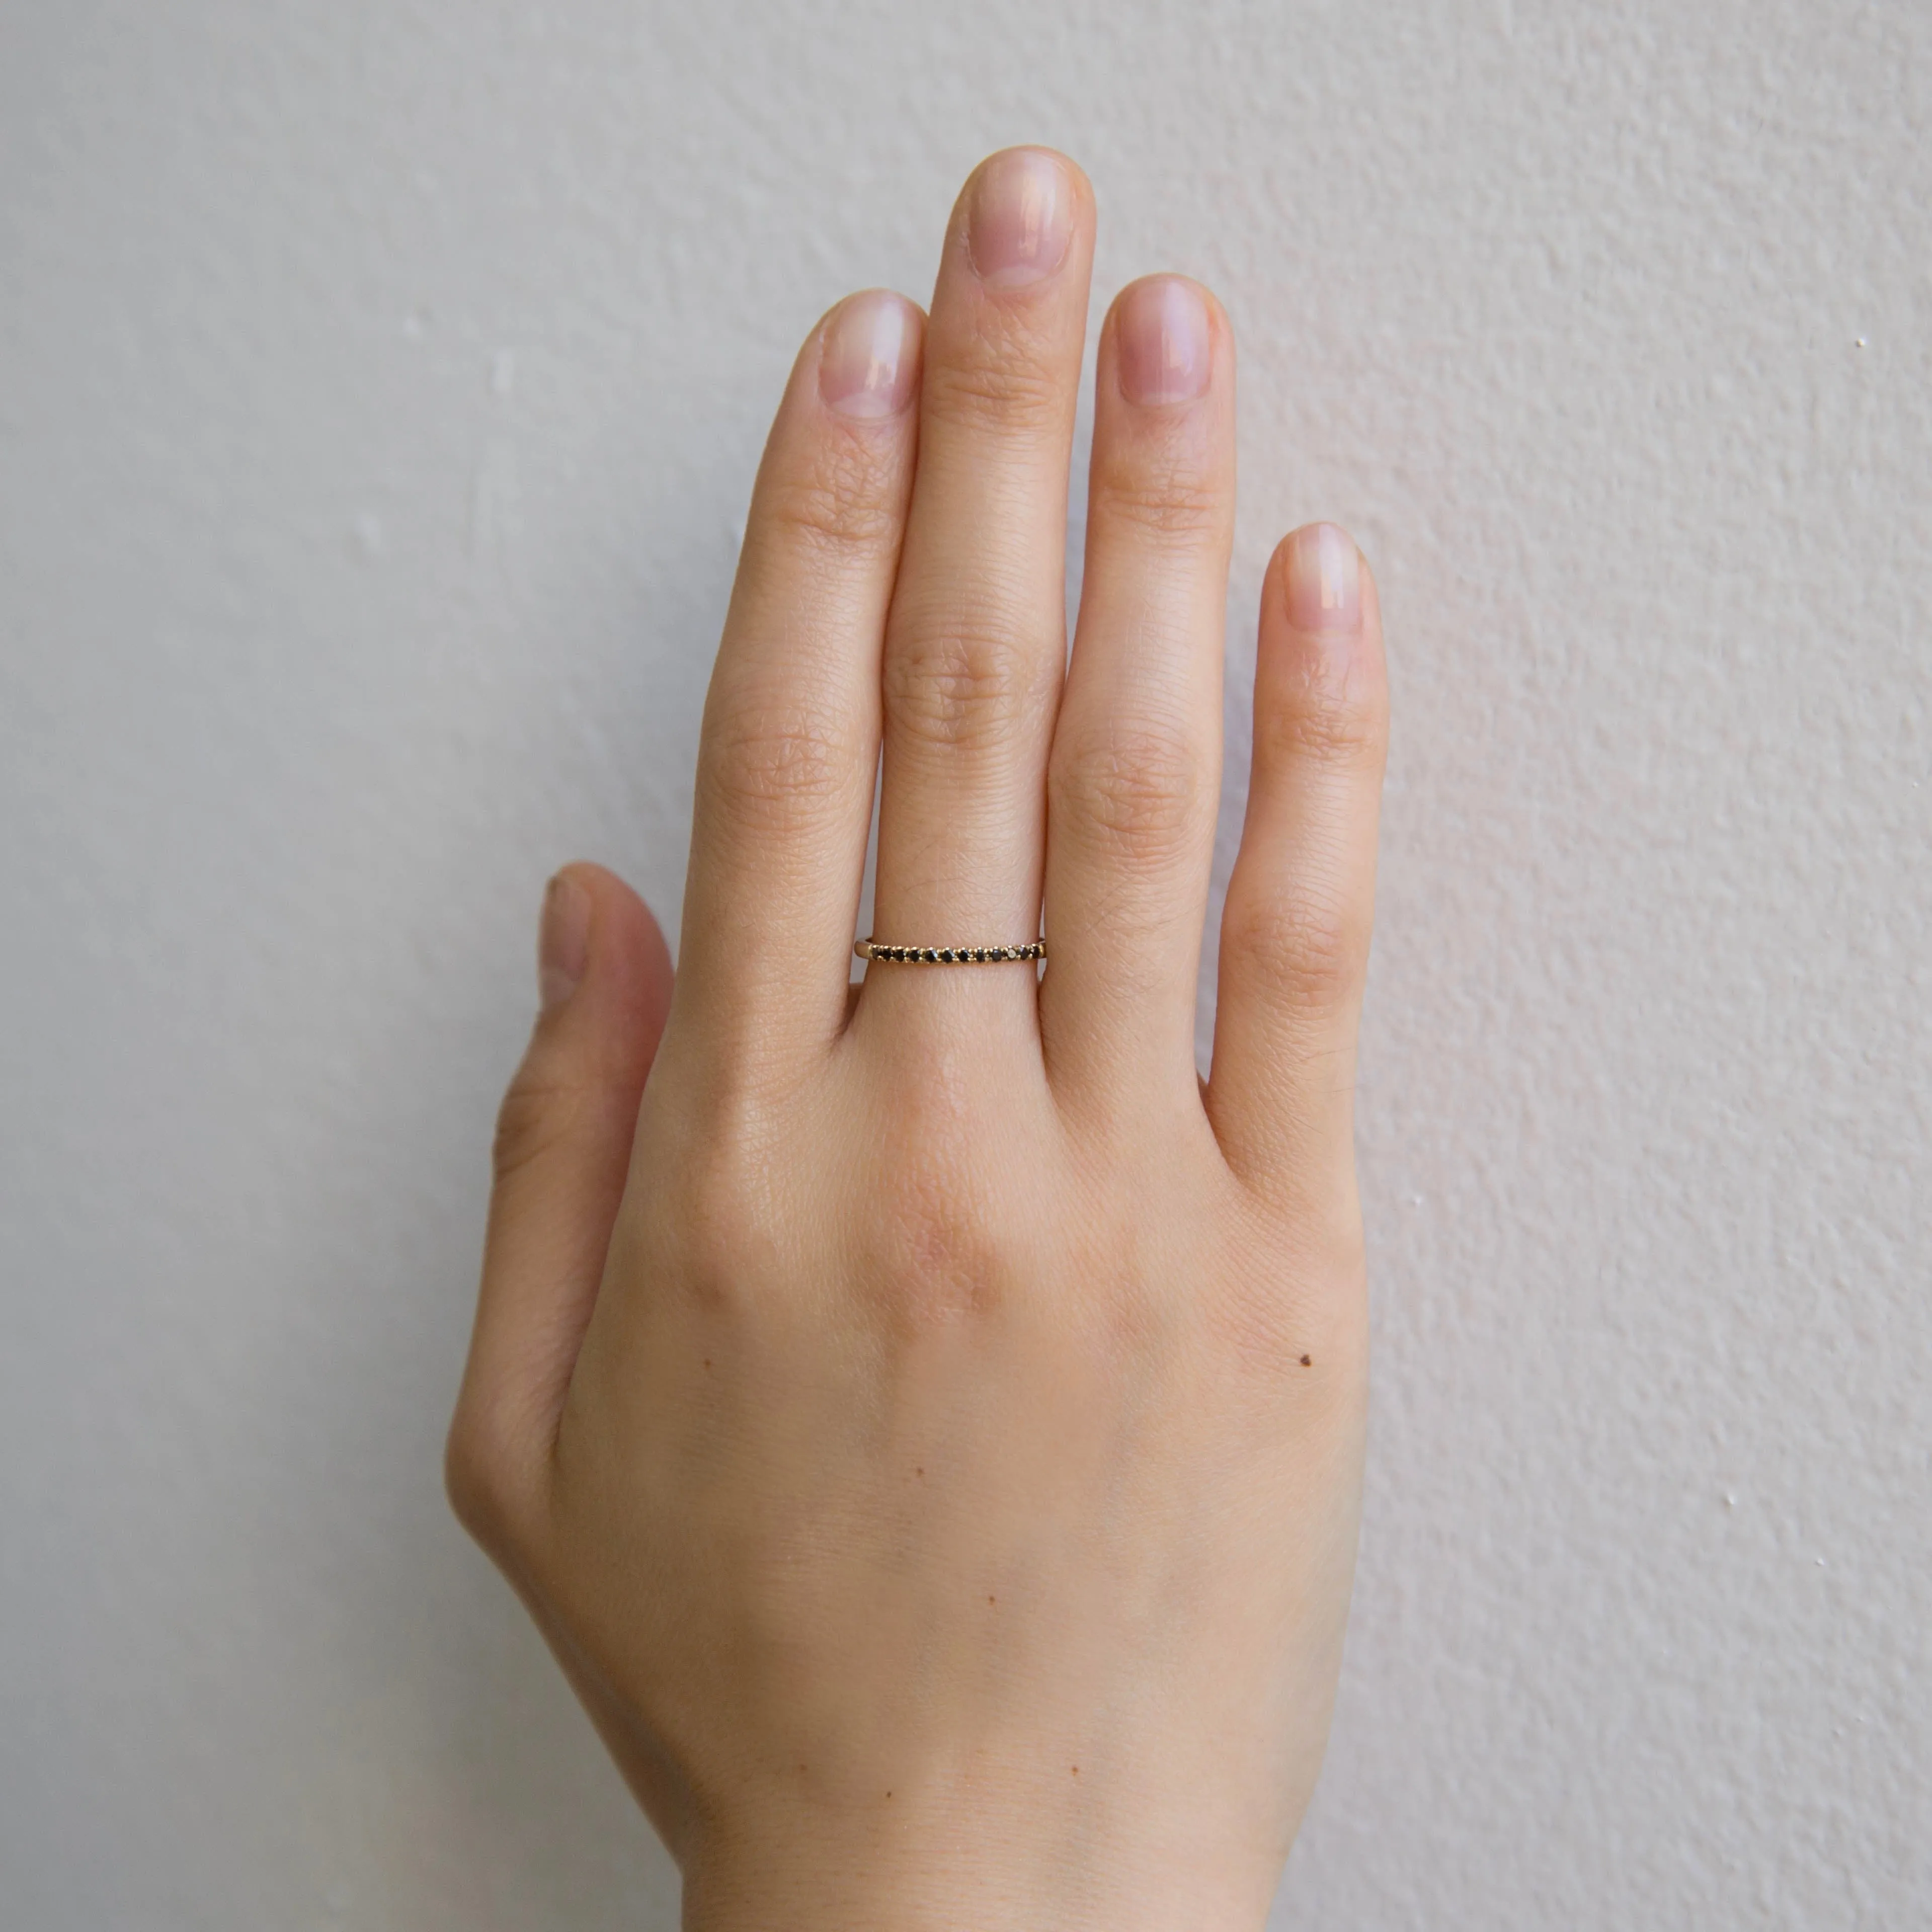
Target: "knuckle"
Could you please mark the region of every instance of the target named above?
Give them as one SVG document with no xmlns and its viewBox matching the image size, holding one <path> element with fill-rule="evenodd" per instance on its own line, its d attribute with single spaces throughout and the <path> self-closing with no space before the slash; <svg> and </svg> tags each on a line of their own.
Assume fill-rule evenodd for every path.
<svg viewBox="0 0 1932 1932">
<path fill-rule="evenodd" d="M 1386 706 L 1371 692 L 1310 679 L 1282 702 L 1258 709 L 1255 723 L 1257 758 L 1274 764 L 1305 758 L 1348 767 L 1371 769 L 1378 766 L 1385 749 L 1388 726 Z"/>
<path fill-rule="evenodd" d="M 1057 430 L 1066 412 L 1067 400 L 1063 381 L 1026 349 L 998 332 L 981 333 L 962 351 L 929 366 L 925 377 L 922 406 L 928 422 L 979 433 L 1038 434 Z"/>
<path fill-rule="evenodd" d="M 480 1546 L 493 1556 L 500 1556 L 514 1546 L 518 1515 L 512 1502 L 512 1460 L 501 1432 L 482 1405 L 466 1390 L 459 1404 L 445 1441 L 443 1477 L 446 1498 L 458 1522 Z"/>
<path fill-rule="evenodd" d="M 1057 752 L 1048 768 L 1049 796 L 1054 820 L 1091 835 L 1130 859 L 1165 860 L 1192 849 L 1202 835 L 1208 806 L 1209 774 L 1200 748 L 1184 733 L 1160 726 L 1116 724 L 1077 736 Z"/>
<path fill-rule="evenodd" d="M 758 700 L 740 696 L 720 705 L 706 728 L 700 760 L 699 784 L 704 800 L 730 821 L 758 832 L 800 830 L 844 806 L 862 760 L 851 721 L 838 721 L 799 699 Z"/>
<path fill-rule="evenodd" d="M 538 1161 L 570 1135 L 578 1118 L 584 1095 L 578 1088 L 557 1079 L 545 1070 L 544 1054 L 533 1053 L 519 1069 L 500 1103 L 493 1134 L 491 1160 L 493 1177 L 499 1184 Z"/>
<path fill-rule="evenodd" d="M 1013 632 L 994 622 L 962 625 L 956 622 L 943 628 L 916 627 L 887 651 L 884 698 L 887 717 L 894 729 L 913 740 L 946 748 L 971 750 L 998 746 L 1009 739 L 1034 699 L 1038 680 L 1034 652 Z"/>
<path fill-rule="evenodd" d="M 982 1074 L 960 1058 L 943 1053 L 925 1065 L 922 1079 L 907 1084 L 892 1136 L 870 1164 L 859 1218 L 860 1264 L 854 1274 L 884 1333 L 908 1336 L 988 1312 L 1004 1299 L 1010 1284 L 1028 1274 L 988 1156 L 988 1125 L 994 1118 Z"/>
<path fill-rule="evenodd" d="M 1366 914 L 1339 895 L 1313 892 L 1304 884 L 1300 890 L 1244 898 L 1226 908 L 1222 939 L 1223 957 L 1278 1004 L 1324 1010 L 1345 1004 L 1355 994 L 1366 968 L 1370 941 L 1370 921 Z"/>
<path fill-rule="evenodd" d="M 923 1157 L 899 1159 L 882 1174 L 874 1204 L 870 1263 L 864 1274 L 889 1328 L 908 1334 L 952 1324 L 987 1312 L 998 1302 L 1006 1273 L 1003 1244 L 986 1203 L 961 1184 L 964 1164 L 929 1152 Z"/>
<path fill-rule="evenodd" d="M 901 523 L 898 486 L 891 468 L 856 439 L 841 436 L 822 448 L 808 464 L 773 477 L 760 508 L 772 533 L 811 550 L 844 554 L 856 551 L 868 557 L 896 544 Z"/>
<path fill-rule="evenodd" d="M 755 1195 L 748 1190 L 736 1161 L 714 1157 L 686 1172 L 678 1189 L 681 1273 L 693 1298 L 711 1304 L 735 1300 L 760 1240 Z"/>
<path fill-rule="evenodd" d="M 1138 533 L 1191 547 L 1207 538 L 1219 538 L 1226 522 L 1228 504 L 1225 490 L 1193 465 L 1169 457 L 1109 465 L 1096 479 L 1093 501 L 1095 511 L 1106 520 L 1128 526 Z"/>
<path fill-rule="evenodd" d="M 677 1263 L 668 1277 L 678 1281 L 686 1298 L 722 1314 L 741 1313 L 788 1277 L 785 1256 L 796 1240 L 796 1216 L 788 1214 L 772 1178 L 784 1164 L 778 1157 L 779 1129 L 770 1110 L 746 1090 L 699 1108 L 687 1152 L 673 1162 L 658 1196 L 666 1218 L 658 1225 Z"/>
</svg>

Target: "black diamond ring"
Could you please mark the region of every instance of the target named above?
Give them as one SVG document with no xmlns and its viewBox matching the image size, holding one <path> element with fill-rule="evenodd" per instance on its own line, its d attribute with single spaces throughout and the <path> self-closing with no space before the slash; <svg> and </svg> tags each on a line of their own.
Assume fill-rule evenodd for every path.
<svg viewBox="0 0 1932 1932">
<path fill-rule="evenodd" d="M 870 961 L 916 964 L 973 964 L 1041 960 L 1047 956 L 1043 938 L 1018 945 L 997 946 L 924 946 L 881 943 L 868 938 L 855 940 L 854 950 L 856 956 Z"/>
</svg>

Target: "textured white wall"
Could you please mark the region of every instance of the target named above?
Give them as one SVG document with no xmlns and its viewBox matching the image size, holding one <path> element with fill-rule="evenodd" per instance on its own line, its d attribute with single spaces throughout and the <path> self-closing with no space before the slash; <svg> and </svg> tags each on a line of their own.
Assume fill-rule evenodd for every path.
<svg viewBox="0 0 1932 1932">
<path fill-rule="evenodd" d="M 614 862 L 675 916 L 695 724 L 753 460 L 796 340 L 839 292 L 879 281 L 923 295 L 956 184 L 981 152 L 1018 138 L 1062 145 L 1090 171 L 1102 208 L 1098 301 L 1143 270 L 1187 269 L 1222 292 L 1242 343 L 1244 499 L 1229 655 L 1244 686 L 1259 568 L 1276 532 L 1316 514 L 1346 520 L 1381 572 L 1398 707 L 1360 1120 L 1380 1354 L 1363 1568 L 1331 1760 L 1278 1907 L 1283 1928 L 1904 1928 L 1932 1923 L 1932 16 L 1922 2 L 1533 6 L 1503 0 L 672 5 L 665 0 L 13 0 L 0 11 L 0 1919 L 26 1932 L 673 1927 L 676 1883 L 517 1608 L 445 1515 L 436 1462 L 470 1308 L 491 1111 L 532 1009 L 532 927 L 546 870 L 573 854 Z"/>
</svg>

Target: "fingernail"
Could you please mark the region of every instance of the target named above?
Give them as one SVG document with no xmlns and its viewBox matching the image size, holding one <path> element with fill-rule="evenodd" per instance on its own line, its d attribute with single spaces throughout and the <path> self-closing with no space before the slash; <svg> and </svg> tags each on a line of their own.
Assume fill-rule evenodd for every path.
<svg viewBox="0 0 1932 1932">
<path fill-rule="evenodd" d="M 1137 283 L 1126 292 L 1117 316 L 1118 386 L 1127 401 L 1154 406 L 1198 398 L 1207 391 L 1211 376 L 1210 326 L 1206 304 L 1192 285 L 1178 278 L 1160 276 Z"/>
<path fill-rule="evenodd" d="M 1074 196 L 1066 171 L 1054 158 L 1039 150 L 1015 149 L 996 156 L 983 165 L 975 184 L 966 229 L 971 262 L 984 285 L 994 289 L 1017 289 L 1042 280 L 1058 268 L 1067 251 L 1072 231 Z"/>
<path fill-rule="evenodd" d="M 911 400 L 916 366 L 910 305 L 888 290 L 872 290 L 853 296 L 840 305 L 826 325 L 821 346 L 818 376 L 821 396 L 828 406 L 848 418 L 878 418 L 898 413 Z"/>
<path fill-rule="evenodd" d="M 1303 632 L 1342 632 L 1358 629 L 1360 620 L 1360 556 L 1355 544 L 1343 530 L 1332 524 L 1319 523 L 1301 527 L 1291 538 L 1286 570 L 1286 604 L 1290 622 Z"/>
<path fill-rule="evenodd" d="M 541 920 L 538 952 L 538 976 L 541 1010 L 547 1014 L 569 999 L 582 980 L 587 965 L 591 898 L 585 888 L 561 873 L 551 879 L 546 890 Z"/>
</svg>

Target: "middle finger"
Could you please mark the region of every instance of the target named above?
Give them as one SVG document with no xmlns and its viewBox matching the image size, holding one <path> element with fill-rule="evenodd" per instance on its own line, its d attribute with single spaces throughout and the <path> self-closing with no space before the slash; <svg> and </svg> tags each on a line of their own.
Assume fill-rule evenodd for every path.
<svg viewBox="0 0 1932 1932">
<path fill-rule="evenodd" d="M 885 943 L 948 947 L 1012 944 L 1036 935 L 1042 891 L 1046 758 L 1064 666 L 1064 561 L 1068 477 L 1090 272 L 1094 226 L 1091 191 L 1078 168 L 1051 150 L 1017 148 L 993 155 L 974 173 L 956 207 L 932 305 L 921 401 L 920 455 L 884 656 L 884 754 L 874 933 Z M 1013 964 L 944 971 L 887 964 L 869 968 L 867 984 L 897 1004 L 912 986 L 1022 992 L 1031 1010 L 1034 975 Z"/>
</svg>

